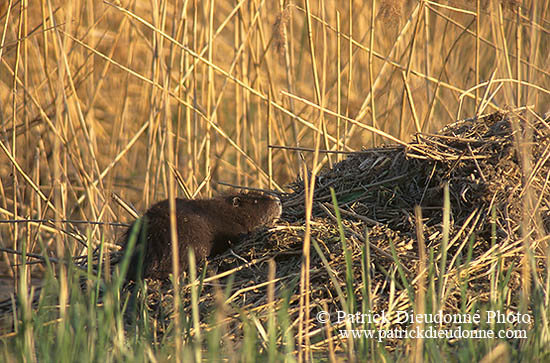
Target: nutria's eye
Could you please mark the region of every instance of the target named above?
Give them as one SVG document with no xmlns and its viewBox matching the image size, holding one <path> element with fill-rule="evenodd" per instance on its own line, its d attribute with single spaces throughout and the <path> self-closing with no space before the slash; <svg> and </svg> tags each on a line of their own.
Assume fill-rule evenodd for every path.
<svg viewBox="0 0 550 363">
<path fill-rule="evenodd" d="M 232 201 L 234 207 L 239 207 L 240 205 L 240 198 L 238 197 L 234 197 Z"/>
</svg>

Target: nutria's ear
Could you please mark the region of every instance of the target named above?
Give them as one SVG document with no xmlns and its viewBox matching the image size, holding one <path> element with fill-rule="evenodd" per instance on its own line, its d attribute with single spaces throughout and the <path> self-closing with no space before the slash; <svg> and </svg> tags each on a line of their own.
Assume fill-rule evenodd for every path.
<svg viewBox="0 0 550 363">
<path fill-rule="evenodd" d="M 241 203 L 240 199 L 239 197 L 235 197 L 232 199 L 232 203 L 234 207 L 239 207 Z"/>
</svg>

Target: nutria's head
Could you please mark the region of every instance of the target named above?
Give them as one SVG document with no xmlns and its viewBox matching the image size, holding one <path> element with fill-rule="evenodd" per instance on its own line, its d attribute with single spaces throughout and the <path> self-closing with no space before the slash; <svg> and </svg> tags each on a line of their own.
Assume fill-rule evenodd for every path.
<svg viewBox="0 0 550 363">
<path fill-rule="evenodd" d="M 273 223 L 275 221 L 279 218 L 282 212 L 282 205 L 280 200 L 277 196 L 262 192 L 254 191 L 249 191 L 247 192 L 241 192 L 235 195 L 229 195 L 224 197 L 225 202 L 230 205 L 241 222 L 249 231 L 261 225 Z"/>
</svg>

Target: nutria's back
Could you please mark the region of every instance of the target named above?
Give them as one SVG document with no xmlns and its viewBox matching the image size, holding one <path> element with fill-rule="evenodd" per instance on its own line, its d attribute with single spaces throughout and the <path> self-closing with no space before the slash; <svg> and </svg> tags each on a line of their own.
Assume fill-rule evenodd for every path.
<svg viewBox="0 0 550 363">
<path fill-rule="evenodd" d="M 211 199 L 189 200 L 176 198 L 176 218 L 179 252 L 180 272 L 186 269 L 188 258 L 188 248 L 193 248 L 197 261 L 221 253 L 229 248 L 231 244 L 236 243 L 242 235 L 250 232 L 257 227 L 274 222 L 281 214 L 282 208 L 279 198 L 265 193 L 255 192 L 241 193 L 223 196 Z M 167 277 L 172 271 L 172 266 L 169 209 L 169 203 L 167 199 L 152 206 L 144 215 L 144 225 L 137 238 L 135 252 L 132 257 L 127 278 L 135 280 L 138 276 L 138 270 L 140 253 L 143 249 L 143 257 L 142 276 L 161 279 Z M 124 236 L 124 242 L 127 243 L 133 223 Z"/>
</svg>

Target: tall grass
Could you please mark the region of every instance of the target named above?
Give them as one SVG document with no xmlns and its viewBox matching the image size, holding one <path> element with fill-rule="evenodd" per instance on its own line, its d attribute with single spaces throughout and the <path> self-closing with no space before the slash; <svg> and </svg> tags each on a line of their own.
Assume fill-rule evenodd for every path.
<svg viewBox="0 0 550 363">
<path fill-rule="evenodd" d="M 103 303 L 97 306 L 93 290 L 81 292 L 79 271 L 70 263 L 27 264 L 29 252 L 68 261 L 72 256 L 89 256 L 89 246 L 110 253 L 121 228 L 107 223 L 133 219 L 113 195 L 142 211 L 154 201 L 173 195 L 208 196 L 223 189 L 223 183 L 280 189 L 302 171 L 313 189 L 316 172 L 341 158 L 321 151 L 350 151 L 391 142 L 406 142 L 413 131 L 432 132 L 452 121 L 505 107 L 526 106 L 539 113 L 547 112 L 550 99 L 550 1 L 505 1 L 487 0 L 440 2 L 384 0 L 338 2 L 334 1 L 176 1 L 5 0 L 0 5 L 0 213 L 2 220 L 0 246 L 22 251 L 23 255 L 2 252 L 0 270 L 6 281 L 5 291 L 17 290 L 21 299 L 16 314 L 16 332 L 2 337 L 3 359 L 73 361 L 173 359 L 174 355 L 197 360 L 214 355 L 259 359 L 307 359 L 315 355 L 306 333 L 294 340 L 297 327 L 284 316 L 289 296 L 270 317 L 267 348 L 258 342 L 265 330 L 257 320 L 244 318 L 244 343 L 232 350 L 229 341 L 216 350 L 220 330 L 202 330 L 196 317 L 177 320 L 174 331 L 186 337 L 183 346 L 169 335 L 158 340 L 146 332 L 154 331 L 145 315 L 132 338 L 124 328 L 124 302 L 110 276 L 110 263 L 102 267 L 106 281 Z M 436 360 L 454 355 L 463 360 L 530 354 L 535 360 L 548 358 L 549 279 L 526 294 L 538 323 L 528 342 L 514 347 L 493 342 L 449 344 L 427 340 L 416 359 Z M 435 279 L 434 262 L 444 270 L 447 260 L 430 252 L 425 297 L 416 296 L 416 305 L 432 310 L 432 300 L 444 298 L 442 280 Z M 354 347 L 351 340 L 345 355 L 352 358 L 405 357 L 372 340 Z M 502 306 L 509 275 L 497 262 L 492 276 L 490 309 Z M 36 309 L 30 309 L 32 276 L 44 278 L 43 286 L 52 299 L 41 299 Z M 411 287 L 412 283 L 391 275 L 392 284 Z M 307 291 L 308 269 L 303 269 L 302 291 Z M 366 262 L 362 281 L 368 286 L 369 266 Z M 320 253 L 316 240 L 311 240 L 314 253 Z M 349 290 L 346 303 L 357 300 Z M 104 222 L 96 224 L 78 224 L 70 221 Z M 481 307 L 463 306 L 465 313 Z M 468 260 L 457 264 L 467 271 Z M 309 300 L 302 303 L 309 315 Z"/>
</svg>

